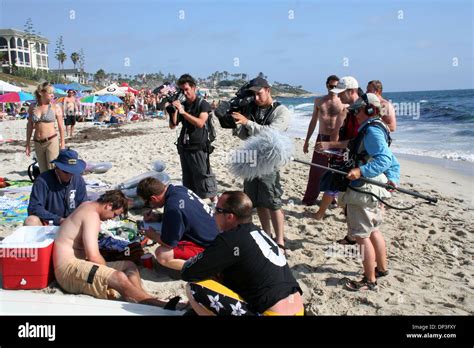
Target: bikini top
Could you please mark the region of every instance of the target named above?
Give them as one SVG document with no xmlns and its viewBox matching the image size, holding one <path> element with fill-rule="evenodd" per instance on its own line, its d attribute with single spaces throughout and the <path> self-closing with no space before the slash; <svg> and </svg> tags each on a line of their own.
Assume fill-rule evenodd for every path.
<svg viewBox="0 0 474 348">
<path fill-rule="evenodd" d="M 49 104 L 48 108 L 46 113 L 40 117 L 38 117 L 35 113 L 35 109 L 36 111 L 37 107 L 35 107 L 31 116 L 30 116 L 32 120 L 34 123 L 41 122 L 50 123 L 55 121 L 56 117 L 55 113 L 51 108 L 51 104 Z"/>
</svg>

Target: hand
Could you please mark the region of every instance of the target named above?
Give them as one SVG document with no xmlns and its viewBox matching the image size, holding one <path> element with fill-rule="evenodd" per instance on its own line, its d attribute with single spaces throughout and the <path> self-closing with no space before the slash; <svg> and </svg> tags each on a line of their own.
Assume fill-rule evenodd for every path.
<svg viewBox="0 0 474 348">
<path fill-rule="evenodd" d="M 306 155 L 309 151 L 309 144 L 306 140 L 303 146 L 303 151 Z"/>
<path fill-rule="evenodd" d="M 157 217 L 153 212 L 153 210 L 149 210 L 143 217 L 143 220 L 146 222 L 153 222 L 157 221 Z"/>
<path fill-rule="evenodd" d="M 150 239 L 154 241 L 157 241 L 155 240 L 156 238 L 156 232 L 153 228 L 149 227 L 147 227 L 149 228 L 145 230 L 145 235 Z"/>
<path fill-rule="evenodd" d="M 31 149 L 29 143 L 28 145 L 27 143 L 25 152 L 27 157 L 29 157 L 31 153 Z"/>
<path fill-rule="evenodd" d="M 329 149 L 329 142 L 317 142 L 315 145 L 314 151 L 319 152 Z"/>
<path fill-rule="evenodd" d="M 351 181 L 359 179 L 361 177 L 361 173 L 360 168 L 354 168 L 350 170 L 346 177 L 347 177 L 347 179 L 351 180 Z"/>
<path fill-rule="evenodd" d="M 241 114 L 233 111 L 232 116 L 236 121 L 236 125 L 237 124 L 247 125 L 248 121 L 248 119 L 244 116 Z"/>
<path fill-rule="evenodd" d="M 176 107 L 179 113 L 182 114 L 184 113 L 184 108 L 182 104 L 181 104 L 179 100 L 177 100 L 173 102 L 172 105 Z"/>
<path fill-rule="evenodd" d="M 387 183 L 387 185 L 391 187 L 391 188 L 387 190 L 390 192 L 394 192 L 396 187 L 398 186 L 392 181 L 390 179 Z"/>
</svg>

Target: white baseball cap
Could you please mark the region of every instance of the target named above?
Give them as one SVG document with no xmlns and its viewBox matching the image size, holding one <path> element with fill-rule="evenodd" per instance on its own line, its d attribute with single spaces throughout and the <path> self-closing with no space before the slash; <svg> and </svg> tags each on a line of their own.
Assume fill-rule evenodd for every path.
<svg viewBox="0 0 474 348">
<path fill-rule="evenodd" d="M 350 76 L 345 76 L 340 79 L 336 87 L 330 90 L 330 92 L 338 94 L 345 91 L 347 89 L 358 89 L 359 85 L 357 81 L 354 77 Z"/>
</svg>

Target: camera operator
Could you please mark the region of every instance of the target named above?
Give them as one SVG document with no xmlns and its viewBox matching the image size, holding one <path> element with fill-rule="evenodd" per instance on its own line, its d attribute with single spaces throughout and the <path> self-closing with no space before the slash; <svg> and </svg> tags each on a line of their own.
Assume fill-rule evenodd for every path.
<svg viewBox="0 0 474 348">
<path fill-rule="evenodd" d="M 183 185 L 194 192 L 202 199 L 207 198 L 214 202 L 216 198 L 217 192 L 216 178 L 211 169 L 209 156 L 212 149 L 209 138 L 209 133 L 207 127 L 207 122 L 211 108 L 208 102 L 196 95 L 196 83 L 193 77 L 188 74 L 184 74 L 178 79 L 177 84 L 186 98 L 183 104 L 178 100 L 173 101 L 172 106 L 176 108 L 175 112 L 170 114 L 170 128 L 173 129 L 180 121 L 183 125 L 177 142 L 177 146 L 182 169 L 182 179 Z"/>
<path fill-rule="evenodd" d="M 232 114 L 237 124 L 237 128 L 233 130 L 233 134 L 244 140 L 270 127 L 282 131 L 286 131 L 289 125 L 290 111 L 285 107 L 272 99 L 270 86 L 266 80 L 260 77 L 257 77 L 249 82 L 248 89 L 254 93 L 255 98 L 246 109 L 243 113 L 233 112 Z M 284 214 L 281 208 L 282 207 L 281 196 L 283 192 L 280 183 L 280 175 L 278 171 L 277 172 L 250 180 L 244 180 L 244 192 L 249 196 L 252 201 L 253 206 L 257 208 L 257 212 L 263 229 L 268 235 L 272 236 L 271 229 L 272 224 L 276 237 L 276 242 L 284 251 Z"/>
</svg>

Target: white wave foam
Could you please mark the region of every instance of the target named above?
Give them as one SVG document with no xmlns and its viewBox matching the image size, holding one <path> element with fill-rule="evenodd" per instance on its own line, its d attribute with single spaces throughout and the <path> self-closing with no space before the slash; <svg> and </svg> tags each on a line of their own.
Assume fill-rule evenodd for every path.
<svg viewBox="0 0 474 348">
<path fill-rule="evenodd" d="M 303 104 L 299 104 L 293 107 L 298 110 L 298 109 L 307 108 L 311 107 L 312 108 L 314 104 L 312 103 L 301 103 Z"/>
<path fill-rule="evenodd" d="M 396 153 L 412 155 L 425 156 L 436 158 L 449 159 L 447 160 L 459 161 L 474 162 L 474 154 L 470 153 L 465 153 L 454 151 L 436 151 L 419 149 L 407 148 L 395 148 L 392 150 Z"/>
<path fill-rule="evenodd" d="M 419 103 L 426 103 L 429 101 L 427 100 L 420 100 Z"/>
</svg>

